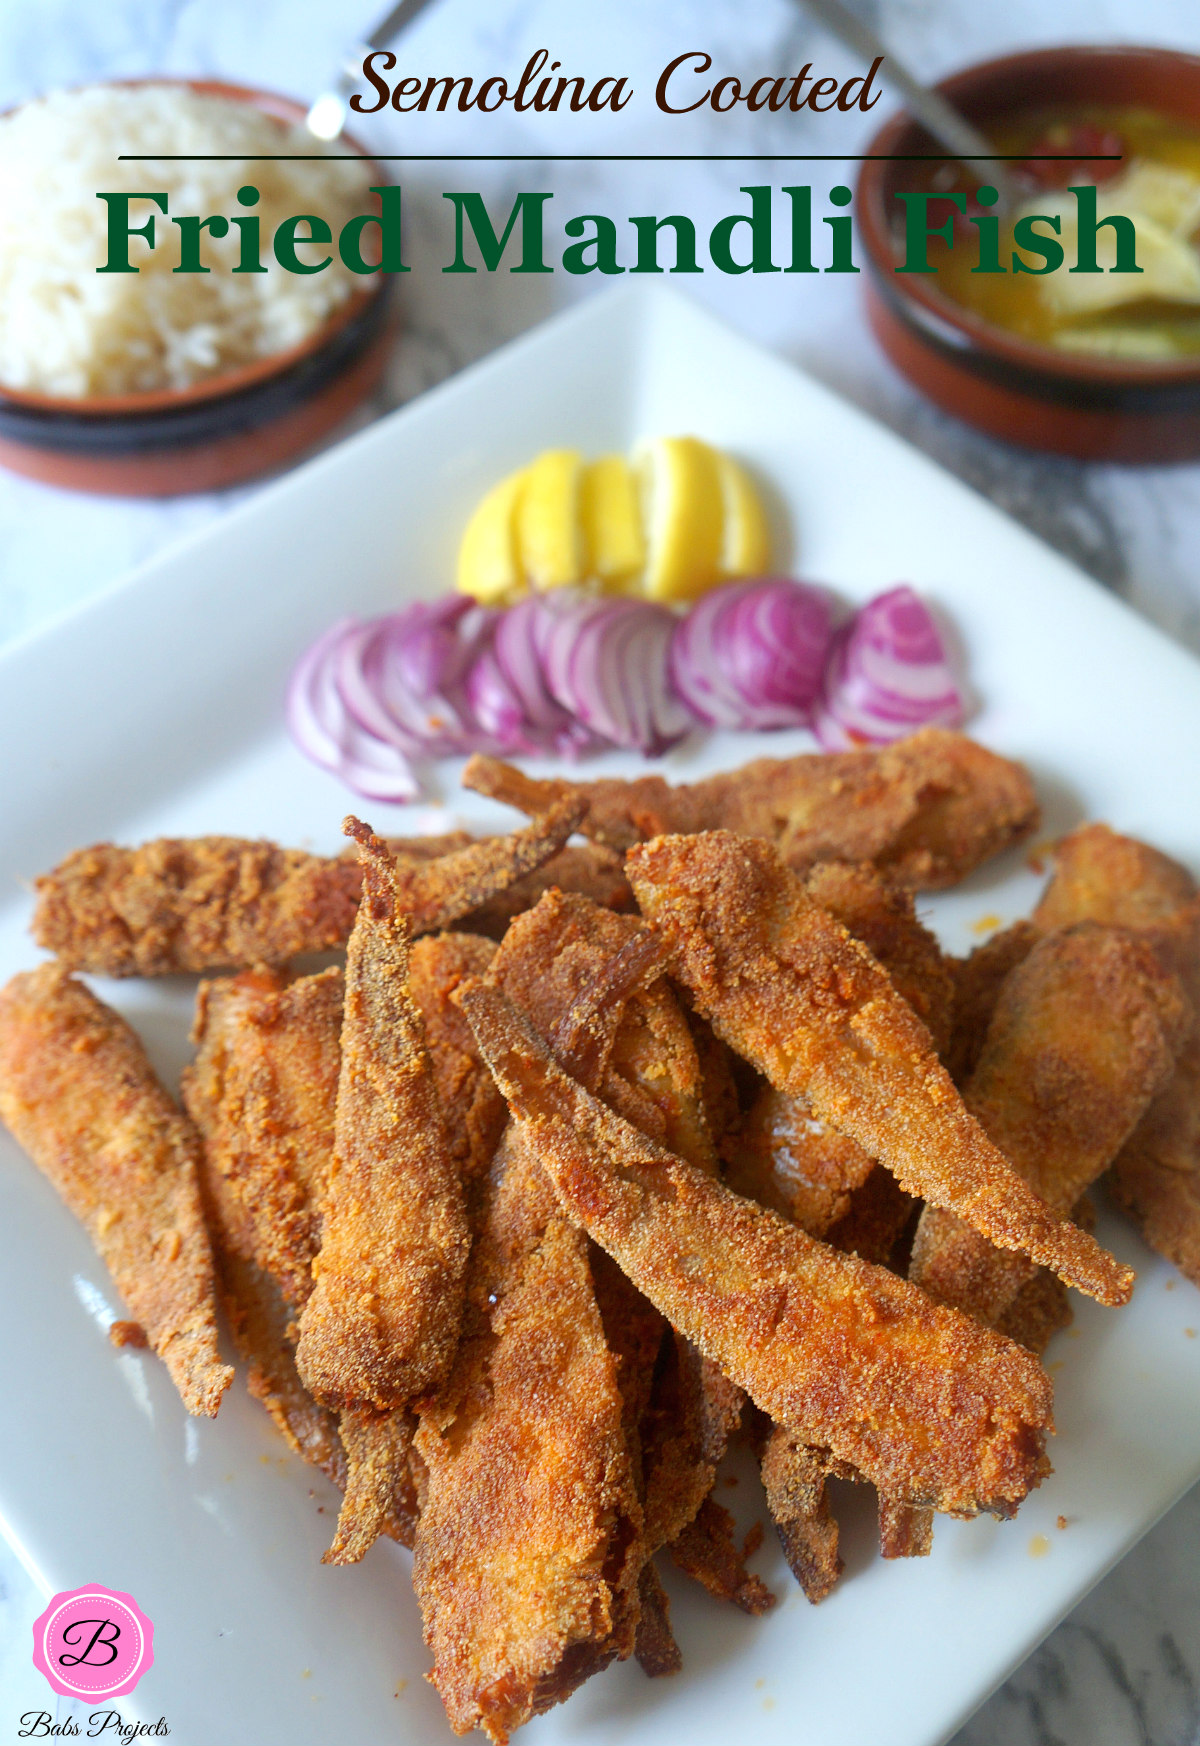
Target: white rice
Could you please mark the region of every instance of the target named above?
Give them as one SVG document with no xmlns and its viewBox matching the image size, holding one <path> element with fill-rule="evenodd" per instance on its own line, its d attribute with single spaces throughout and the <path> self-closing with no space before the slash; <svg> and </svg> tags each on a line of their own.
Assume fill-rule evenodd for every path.
<svg viewBox="0 0 1200 1746">
<path fill-rule="evenodd" d="M 247 104 L 162 85 L 123 88 L 99 86 L 49 95 L 0 119 L 0 383 L 12 388 L 68 397 L 121 394 L 182 387 L 293 346 L 311 334 L 353 290 L 375 282 L 343 267 L 335 241 L 348 218 L 373 209 L 366 170 L 353 162 L 117 162 L 119 153 L 242 153 L 330 151 L 299 126 L 283 125 Z M 264 273 L 235 274 L 242 240 L 235 224 L 223 240 L 202 232 L 201 259 L 211 272 L 178 274 L 180 234 L 174 215 L 260 216 Z M 107 203 L 95 197 L 99 191 L 167 191 L 168 216 L 147 200 L 130 204 L 131 228 L 155 214 L 155 250 L 135 236 L 128 246 L 137 275 L 97 273 L 107 258 Z M 280 221 L 297 214 L 318 214 L 333 230 L 333 245 L 298 246 L 299 260 L 311 262 L 332 253 L 333 263 L 315 275 L 290 274 L 275 261 L 270 242 Z M 235 196 L 246 182 L 261 190 L 259 204 L 245 209 Z M 368 227 L 362 246 L 369 260 L 375 227 Z"/>
</svg>

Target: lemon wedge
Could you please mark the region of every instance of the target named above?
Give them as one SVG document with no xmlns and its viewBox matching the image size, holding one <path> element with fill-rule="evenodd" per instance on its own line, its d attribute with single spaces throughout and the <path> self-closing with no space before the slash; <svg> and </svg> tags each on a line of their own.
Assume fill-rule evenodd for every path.
<svg viewBox="0 0 1200 1746">
<path fill-rule="evenodd" d="M 589 464 L 582 473 L 581 514 L 589 575 L 596 576 L 605 587 L 621 589 L 640 574 L 645 562 L 645 545 L 635 476 L 624 456 L 611 453 Z"/>
<path fill-rule="evenodd" d="M 542 451 L 529 466 L 516 509 L 517 549 L 520 566 L 527 581 L 536 589 L 545 590 L 581 581 L 586 566 L 580 514 L 580 484 L 583 467 L 581 454 L 576 450 L 559 449 Z"/>
<path fill-rule="evenodd" d="M 718 455 L 709 445 L 694 437 L 659 437 L 644 442 L 635 453 L 648 552 L 641 591 L 649 598 L 662 601 L 693 599 L 718 580 L 723 542 L 724 504 Z"/>
<path fill-rule="evenodd" d="M 459 550 L 456 581 L 459 591 L 468 593 L 484 604 L 502 604 L 518 597 L 525 590 L 516 544 L 516 512 L 529 469 L 521 469 L 502 480 L 483 497 L 467 524 Z"/>
<path fill-rule="evenodd" d="M 762 575 L 770 565 L 770 538 L 764 509 L 753 483 L 743 467 L 724 452 L 718 452 L 717 457 L 723 505 L 723 536 L 719 567 L 722 575 L 728 577 Z"/>
</svg>

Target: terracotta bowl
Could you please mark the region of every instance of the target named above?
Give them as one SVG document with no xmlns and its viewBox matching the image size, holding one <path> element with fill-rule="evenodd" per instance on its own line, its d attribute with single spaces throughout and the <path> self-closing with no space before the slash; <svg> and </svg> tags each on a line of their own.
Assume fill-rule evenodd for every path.
<svg viewBox="0 0 1200 1746">
<path fill-rule="evenodd" d="M 896 273 L 895 190 L 916 186 L 911 163 L 864 162 L 858 181 L 858 219 L 868 258 L 867 307 L 872 328 L 893 363 L 938 405 L 983 431 L 1009 441 L 1087 459 L 1132 462 L 1180 461 L 1200 457 L 1200 358 L 1160 363 L 1120 361 L 1060 352 L 991 325 L 938 291 L 936 278 Z M 1028 52 L 974 66 L 943 81 L 938 88 L 987 134 L 989 122 L 1031 110 L 1078 104 L 1138 105 L 1200 124 L 1200 57 L 1158 49 L 1069 47 Z M 935 153 L 940 149 L 917 123 L 902 113 L 886 124 L 866 148 L 871 153 Z"/>
<path fill-rule="evenodd" d="M 346 418 L 378 383 L 392 340 L 387 279 L 380 274 L 344 301 L 300 344 L 185 388 L 106 397 L 66 398 L 0 388 L 0 465 L 43 482 L 83 491 L 124 496 L 166 496 L 215 490 L 275 469 L 306 451 Z M 289 122 L 304 121 L 305 107 L 277 94 L 217 81 L 157 79 L 119 83 L 181 84 L 193 92 L 249 103 L 272 116 Z M 344 136 L 346 148 L 361 152 L 380 182 L 384 178 L 358 143 Z"/>
</svg>

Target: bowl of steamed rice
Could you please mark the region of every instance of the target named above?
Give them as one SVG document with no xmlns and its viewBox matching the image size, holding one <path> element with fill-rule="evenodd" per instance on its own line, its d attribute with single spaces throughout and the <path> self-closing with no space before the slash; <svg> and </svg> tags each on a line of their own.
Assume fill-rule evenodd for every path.
<svg viewBox="0 0 1200 1746">
<path fill-rule="evenodd" d="M 213 81 L 152 81 L 97 85 L 51 94 L 0 117 L 0 464 L 51 483 L 125 495 L 161 495 L 218 488 L 278 466 L 311 446 L 346 417 L 379 380 L 389 341 L 383 275 L 355 273 L 340 258 L 335 240 L 352 217 L 377 213 L 380 172 L 351 140 L 324 145 L 303 128 L 304 108 L 283 97 Z M 134 234 L 128 245 L 133 273 L 99 272 L 108 259 L 108 205 L 97 192 L 150 192 L 168 195 L 168 213 L 146 198 L 130 202 L 130 230 L 155 216 L 154 248 Z M 331 256 L 320 271 L 290 272 L 280 265 L 272 247 L 277 227 L 299 214 L 320 216 L 335 243 L 305 242 L 310 226 L 296 229 L 295 259 L 306 267 Z M 179 272 L 184 215 L 222 215 L 228 225 L 191 229 L 205 272 Z M 361 256 L 378 260 L 378 225 L 361 231 Z M 236 217 L 258 218 L 258 247 L 247 229 Z M 279 161 L 275 154 L 305 154 L 305 161 Z"/>
</svg>

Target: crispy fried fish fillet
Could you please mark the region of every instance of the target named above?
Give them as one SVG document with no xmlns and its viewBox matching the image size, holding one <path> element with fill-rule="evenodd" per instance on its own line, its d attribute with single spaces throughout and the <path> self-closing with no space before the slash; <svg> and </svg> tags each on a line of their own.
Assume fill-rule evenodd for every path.
<svg viewBox="0 0 1200 1746">
<path fill-rule="evenodd" d="M 929 1556 L 932 1549 L 932 1512 L 926 1509 L 918 1509 L 881 1494 L 878 1501 L 879 1535 L 881 1556 L 885 1559 L 920 1557 Z"/>
<path fill-rule="evenodd" d="M 1179 973 L 1196 1007 L 1200 1008 L 1200 954 L 1196 934 L 1198 917 L 1195 881 L 1185 869 L 1149 846 L 1098 825 L 1086 825 L 1057 845 L 1055 873 L 1034 917 L 1044 928 L 1085 915 L 1140 931 Z M 1200 1019 L 1182 1048 L 1174 1073 L 1120 1153 L 1108 1178 L 1112 1198 L 1138 1227 L 1147 1242 L 1200 1284 Z"/>
<path fill-rule="evenodd" d="M 1113 1201 L 1129 1216 L 1151 1247 L 1174 1263 L 1191 1280 L 1200 1286 L 1200 1031 L 1193 1031 L 1180 1055 L 1173 1078 L 1152 1105 L 1118 1157 L 1108 1180 Z"/>
<path fill-rule="evenodd" d="M 228 1045 L 237 1046 L 229 1034 L 243 1008 L 237 1000 L 226 1001 L 215 991 L 207 1006 L 198 1059 L 185 1077 L 186 1106 L 203 1140 L 199 1173 L 204 1215 L 212 1246 L 218 1292 L 239 1355 L 246 1364 L 249 1393 L 261 1402 L 293 1450 L 344 1491 L 349 1473 L 336 1416 L 312 1399 L 295 1368 L 293 1312 L 274 1278 L 254 1261 L 255 1231 L 248 1210 L 222 1167 L 219 1147 L 211 1142 L 219 1131 L 223 1085 L 221 1062 Z"/>
<path fill-rule="evenodd" d="M 626 867 L 644 915 L 668 940 L 683 981 L 718 1034 L 762 1070 L 777 1088 L 807 1100 L 817 1115 L 854 1139 L 889 1168 L 906 1191 L 960 1214 L 998 1245 L 1025 1252 L 1105 1303 L 1122 1303 L 1129 1298 L 1133 1277 L 1089 1236 L 1057 1218 L 1027 1186 L 967 1110 L 933 1051 L 928 1034 L 872 955 L 811 898 L 771 845 L 720 831 L 687 837 L 665 837 L 631 851 Z"/>
<path fill-rule="evenodd" d="M 954 983 L 953 1013 L 949 1046 L 941 1056 L 956 1085 L 962 1088 L 979 1058 L 1004 980 L 1030 954 L 1041 933 L 1032 921 L 1021 919 L 987 939 L 963 959 L 949 959 Z"/>
<path fill-rule="evenodd" d="M 462 926 L 499 941 L 515 916 L 534 906 L 544 892 L 553 889 L 584 898 L 615 912 L 632 912 L 635 907 L 631 891 L 624 876 L 622 856 L 605 846 L 590 842 L 562 848 L 534 872 L 522 877 L 464 917 Z"/>
<path fill-rule="evenodd" d="M 422 1022 L 408 986 L 409 930 L 403 907 L 404 882 L 384 844 L 356 820 L 347 821 L 363 857 L 363 897 L 349 945 L 333 1159 L 321 1209 L 322 1245 L 314 1265 L 314 1288 L 301 1317 L 296 1363 L 314 1396 L 340 1411 L 386 1412 L 405 1407 L 444 1380 L 458 1344 L 469 1239 L 461 1185 L 447 1139 Z"/>
<path fill-rule="evenodd" d="M 534 906 L 545 891 L 553 889 L 585 897 L 602 907 L 625 913 L 635 909 L 632 893 L 622 871 L 622 857 L 612 850 L 591 842 L 562 848 L 532 872 L 521 877 L 460 919 L 465 930 L 499 941 L 513 917 Z M 498 840 L 490 837 L 473 838 L 469 832 L 457 831 L 437 836 L 417 838 L 389 838 L 387 843 L 400 861 L 431 860 L 483 841 Z"/>
<path fill-rule="evenodd" d="M 466 1336 L 446 1390 L 422 1412 L 416 1444 L 427 1471 L 416 1536 L 413 1577 L 434 1662 L 431 1674 L 455 1733 L 479 1726 L 497 1743 L 525 1721 L 566 1698 L 586 1677 L 632 1646 L 632 1602 L 621 1639 L 623 1552 L 641 1522 L 623 1434 L 621 1392 L 593 1293 L 586 1240 L 561 1214 L 537 1159 L 516 1145 L 506 1148 L 505 1168 L 473 1261 Z"/>
<path fill-rule="evenodd" d="M 362 869 L 349 859 L 319 857 L 273 844 L 226 837 L 161 839 L 131 850 L 104 843 L 72 853 L 57 869 L 38 880 L 33 936 L 70 968 L 112 976 L 149 976 L 283 962 L 300 954 L 342 947 L 351 933 L 362 888 Z M 433 861 L 413 852 L 397 861 L 396 902 L 416 934 L 440 930 L 485 904 L 558 853 L 583 816 L 582 802 L 558 802 L 529 826 L 509 836 L 472 841 Z"/>
<path fill-rule="evenodd" d="M 655 1678 L 669 1676 L 682 1670 L 682 1657 L 670 1624 L 670 1606 L 669 1599 L 653 1562 L 648 1562 L 642 1569 L 639 1579 L 639 1616 L 636 1644 L 637 1660 L 648 1677 Z"/>
<path fill-rule="evenodd" d="M 931 1300 L 908 1282 L 818 1242 L 647 1140 L 560 1070 L 534 1031 L 499 990 L 474 983 L 458 996 L 515 1120 L 552 1179 L 565 1208 L 585 1225 L 657 1307 L 777 1422 L 802 1430 L 893 1494 L 967 1516 L 983 1509 L 1009 1515 L 1044 1471 L 1043 1443 L 1050 1424 L 1050 1385 L 1039 1364 L 1014 1344 Z"/>
<path fill-rule="evenodd" d="M 1042 1201 L 1064 1219 L 1084 1191 L 1107 1168 L 1157 1092 L 1167 1083 L 1193 1015 L 1176 977 L 1165 969 L 1144 939 L 1091 921 L 1048 934 L 1004 982 L 982 1053 L 963 1093 L 966 1106 Z M 993 1248 L 978 1232 L 946 1210 L 926 1207 L 914 1243 L 910 1277 L 935 1296 L 995 1326 L 1035 1270 L 1019 1256 Z"/>
<path fill-rule="evenodd" d="M 1139 931 L 1173 924 L 1196 896 L 1196 882 L 1179 863 L 1139 840 L 1119 835 L 1104 823 L 1090 823 L 1078 829 L 1056 844 L 1054 873 L 1033 915 L 1034 925 L 1043 932 L 1089 920 Z"/>
<path fill-rule="evenodd" d="M 275 1279 L 287 1302 L 300 1309 L 310 1296 L 312 1263 L 319 1245 L 318 1207 L 325 1188 L 334 1142 L 334 1109 L 341 1056 L 340 1043 L 344 987 L 339 968 L 291 981 L 265 966 L 199 985 L 192 1037 L 199 1053 L 183 1075 L 183 1101 L 203 1135 L 209 1155 L 243 1212 L 248 1237 L 237 1252 Z"/>
<path fill-rule="evenodd" d="M 735 1137 L 726 1143 L 726 1182 L 738 1193 L 765 1206 L 836 1247 L 851 1248 L 868 1260 L 886 1263 L 915 1202 L 860 1144 L 814 1117 L 806 1101 L 767 1085 L 759 1093 Z"/>
<path fill-rule="evenodd" d="M 873 862 L 899 884 L 928 890 L 954 884 L 985 859 L 1024 839 L 1036 827 L 1039 811 L 1029 777 L 1021 767 L 950 731 L 930 727 L 879 751 L 803 755 L 787 760 L 758 760 L 736 771 L 673 788 L 657 776 L 576 784 L 556 779 L 537 781 L 496 760 L 476 755 L 462 776 L 465 785 L 533 814 L 570 795 L 586 802 L 587 812 L 579 828 L 592 839 L 620 850 L 663 833 L 689 834 L 721 828 L 773 841 L 791 867 L 801 871 L 819 861 Z"/>
<path fill-rule="evenodd" d="M 952 970 L 934 934 L 918 919 L 912 895 L 869 866 L 830 862 L 815 865 L 803 881 L 808 896 L 836 919 L 855 939 L 859 940 L 886 969 L 897 992 L 905 999 L 929 1032 L 936 1052 L 941 1056 L 949 1043 L 953 1018 L 955 986 Z"/>
<path fill-rule="evenodd" d="M 730 1572 L 741 1567 L 728 1537 L 715 1529 L 722 1517 L 709 1516 L 709 1530 L 688 1534 L 712 1488 L 729 1439 L 740 1418 L 743 1396 L 689 1342 L 671 1331 L 675 1351 L 662 1353 L 656 1374 L 652 1355 L 642 1349 L 640 1372 L 630 1355 L 622 1370 L 622 1390 L 629 1409 L 631 1398 L 643 1407 L 636 1435 L 642 1482 L 643 1538 L 636 1556 L 646 1563 L 662 1546 L 670 1546 L 677 1564 L 714 1594 L 742 1605 L 747 1596 L 759 1598 L 768 1592 L 744 1573 L 734 1582 Z M 651 976 L 663 966 L 666 948 L 651 932 L 641 927 L 566 1017 L 573 1036 L 586 1039 L 596 1011 L 612 1013 L 614 988 L 623 1014 L 609 1046 L 607 1069 L 591 1080 L 591 1086 L 602 1080 L 604 1100 L 641 1132 L 711 1176 L 717 1173 L 718 1161 L 707 1119 L 705 1076 L 690 1026 L 672 992 L 659 976 L 640 989 L 632 984 L 636 975 Z M 659 1314 L 625 1281 L 638 1302 L 625 1313 L 643 1323 L 651 1316 L 663 1328 Z M 677 1558 L 674 1547 L 682 1534 L 688 1537 Z M 575 1077 L 587 1086 L 588 1076 L 577 1071 Z M 610 1315 L 604 1320 L 612 1342 Z"/>
<path fill-rule="evenodd" d="M 494 961 L 496 945 L 474 934 L 444 933 L 417 939 L 411 947 L 409 970 L 410 992 L 423 1020 L 425 1038 L 452 1159 L 469 1198 L 490 1165 L 507 1119 L 507 1110 L 479 1054 L 471 1029 L 451 997 L 465 979 L 485 975 Z"/>
<path fill-rule="evenodd" d="M 747 1570 L 745 1561 L 755 1545 L 749 1544 L 739 1551 L 734 1536 L 734 1523 L 731 1514 L 708 1494 L 696 1515 L 671 1543 L 671 1555 L 675 1564 L 716 1598 L 729 1601 L 750 1616 L 760 1616 L 774 1606 L 776 1598 L 758 1577 Z M 762 1536 L 760 1527 L 757 1531 L 758 1544 Z"/>
<path fill-rule="evenodd" d="M 1052 1336 L 1072 1323 L 1072 1315 L 1066 1286 L 1046 1269 L 1039 1269 L 1018 1293 L 997 1324 L 1000 1331 L 1039 1357 L 1043 1354 Z M 1081 1222 L 1076 1212 L 1075 1222 Z"/>
<path fill-rule="evenodd" d="M 727 1140 L 724 1153 L 730 1186 L 800 1224 L 808 1233 L 870 1260 L 886 1264 L 911 1215 L 914 1201 L 866 1149 L 817 1118 L 807 1101 L 767 1085 L 760 1091 L 737 1132 Z M 949 1040 L 953 997 L 953 978 L 934 935 L 917 919 L 911 895 L 887 883 L 871 868 L 823 862 L 805 880 L 806 893 L 870 950 L 890 976 L 894 988 L 925 1024 L 939 1054 Z"/>
<path fill-rule="evenodd" d="M 296 1370 L 293 1312 L 311 1293 L 311 1264 L 319 1243 L 319 1208 L 332 1158 L 343 1002 L 343 973 L 335 969 L 288 983 L 278 972 L 262 968 L 200 985 L 193 1036 L 199 1052 L 184 1077 L 184 1101 L 205 1142 L 202 1182 L 223 1304 L 239 1353 L 249 1366 L 248 1384 L 297 1453 L 324 1472 L 346 1495 L 328 1562 L 347 1562 L 362 1556 L 381 1531 L 411 1546 L 415 1505 L 406 1452 L 412 1429 L 406 1416 L 333 1414 L 312 1398 Z"/>
<path fill-rule="evenodd" d="M 635 1387 L 639 1344 L 655 1334 L 633 1326 L 627 1293 L 602 1292 L 610 1321 L 603 1321 L 586 1236 L 564 1215 L 541 1165 L 510 1127 L 484 1185 L 463 1340 L 446 1386 L 423 1406 L 415 1441 L 425 1472 L 413 1574 L 434 1665 L 432 1676 L 456 1732 L 480 1726 L 495 1740 L 568 1696 L 586 1677 L 634 1648 L 642 1516 L 628 1433 L 638 1405 L 621 1387 Z M 605 1075 L 622 1009 L 610 980 L 610 958 L 647 936 L 635 919 L 612 916 L 581 900 L 552 891 L 510 927 L 491 971 L 596 1081 Z"/>
<path fill-rule="evenodd" d="M 814 1604 L 825 1598 L 835 1585 L 844 1567 L 838 1550 L 839 1530 L 827 1498 L 827 1465 L 808 1440 L 781 1426 L 772 1426 L 761 1457 L 761 1475 L 768 1504 L 788 1565 L 808 1600 Z"/>
<path fill-rule="evenodd" d="M 189 1413 L 213 1416 L 234 1372 L 218 1356 L 212 1255 L 202 1213 L 198 1182 L 199 1142 L 193 1126 L 158 1082 L 138 1038 L 125 1022 L 59 966 L 45 965 L 13 978 L 0 993 L 0 1117 L 88 1231 L 123 1300 L 168 1369 Z"/>
</svg>

